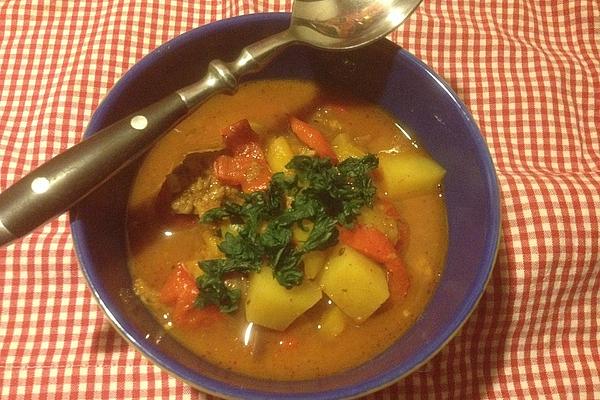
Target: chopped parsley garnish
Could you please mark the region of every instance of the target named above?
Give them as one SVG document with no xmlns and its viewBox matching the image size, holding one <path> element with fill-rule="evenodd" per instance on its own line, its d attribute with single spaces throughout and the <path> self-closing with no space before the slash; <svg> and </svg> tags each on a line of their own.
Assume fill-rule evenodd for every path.
<svg viewBox="0 0 600 400">
<path fill-rule="evenodd" d="M 226 202 L 220 207 L 209 210 L 200 218 L 203 223 L 219 223 L 223 221 L 237 226 L 237 232 L 226 232 L 218 247 L 226 258 L 200 261 L 199 265 L 204 273 L 196 280 L 200 291 L 196 304 L 200 307 L 212 304 L 218 305 L 222 312 L 232 312 L 237 309 L 240 296 L 239 289 L 229 287 L 225 282 L 226 275 L 233 272 L 247 273 L 260 270 L 262 265 L 271 265 L 276 280 L 284 287 L 291 288 L 302 283 L 304 276 L 301 260 L 303 255 L 314 250 L 323 250 L 338 243 L 337 225 L 351 226 L 363 206 L 372 206 L 376 190 L 370 174 L 378 165 L 378 158 L 370 154 L 362 158 L 349 158 L 334 166 L 328 158 L 296 156 L 286 166 L 293 174 L 276 173 L 272 177 L 268 189 L 242 195 L 241 203 L 230 201 Z M 292 240 L 292 231 L 295 225 L 309 232 L 307 240 L 296 245 Z"/>
</svg>

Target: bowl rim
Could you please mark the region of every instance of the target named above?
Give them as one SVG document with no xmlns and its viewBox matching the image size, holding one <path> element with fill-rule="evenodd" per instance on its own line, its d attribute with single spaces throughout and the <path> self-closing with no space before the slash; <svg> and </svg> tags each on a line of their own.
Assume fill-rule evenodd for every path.
<svg viewBox="0 0 600 400">
<path fill-rule="evenodd" d="M 485 168 L 482 174 L 485 178 L 490 204 L 496 206 L 491 209 L 490 227 L 487 231 L 490 235 L 490 240 L 486 241 L 484 256 L 479 265 L 488 267 L 474 281 L 474 288 L 463 301 L 464 306 L 442 333 L 422 350 L 420 360 L 407 370 L 401 371 L 393 367 L 372 379 L 349 386 L 326 391 L 303 394 L 282 394 L 280 398 L 293 399 L 314 399 L 355 398 L 377 391 L 394 383 L 409 375 L 431 360 L 457 334 L 473 312 L 484 293 L 493 271 L 499 248 L 501 236 L 501 201 L 498 180 L 491 153 L 480 131 L 469 110 L 447 82 L 422 61 L 401 47 L 395 45 L 399 56 L 403 57 L 415 67 L 430 76 L 460 110 L 466 126 Z M 112 311 L 110 302 L 106 301 L 106 292 L 94 282 L 95 278 L 86 267 L 88 252 L 80 239 L 84 234 L 78 223 L 75 208 L 70 211 L 70 222 L 76 256 L 87 285 L 110 322 L 117 332 L 155 365 L 170 375 L 182 380 L 192 387 L 216 396 L 234 399 L 261 399 L 270 394 L 253 389 L 238 388 L 218 380 L 192 373 L 185 367 L 169 359 L 161 359 L 161 354 L 146 347 L 142 341 L 131 333 L 133 327 L 126 321 L 120 321 Z M 197 36 L 204 36 L 223 31 L 240 22 L 258 24 L 268 22 L 289 20 L 291 13 L 260 13 L 244 15 L 215 21 L 183 33 L 164 43 L 138 61 L 118 79 L 94 111 L 84 135 L 85 139 L 101 128 L 100 122 L 106 118 L 108 110 L 103 106 L 121 96 L 130 80 L 153 65 L 166 49 L 185 45 L 191 39 Z"/>
</svg>

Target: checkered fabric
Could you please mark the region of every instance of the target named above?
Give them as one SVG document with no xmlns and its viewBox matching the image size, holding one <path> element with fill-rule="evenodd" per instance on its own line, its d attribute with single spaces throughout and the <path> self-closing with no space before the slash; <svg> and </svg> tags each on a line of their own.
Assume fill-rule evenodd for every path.
<svg viewBox="0 0 600 400">
<path fill-rule="evenodd" d="M 487 0 L 426 0 L 409 20 L 390 37 L 428 64 L 443 76 L 470 108 L 490 148 L 497 167 L 503 201 L 503 229 L 499 256 L 490 284 L 472 317 L 445 349 L 421 369 L 395 385 L 372 395 L 368 399 L 425 398 L 485 399 L 530 398 L 600 398 L 599 310 L 600 296 L 600 5 L 597 0 L 513 1 Z M 291 10 L 291 1 L 141 0 L 0 0 L 0 191 L 39 164 L 79 141 L 95 107 L 115 82 L 133 64 L 157 46 L 183 32 L 219 19 L 247 13 Z M 86 287 L 75 256 L 65 214 L 0 252 L 0 398 L 204 398 L 208 397 L 164 373 L 141 356 L 112 329 Z"/>
</svg>

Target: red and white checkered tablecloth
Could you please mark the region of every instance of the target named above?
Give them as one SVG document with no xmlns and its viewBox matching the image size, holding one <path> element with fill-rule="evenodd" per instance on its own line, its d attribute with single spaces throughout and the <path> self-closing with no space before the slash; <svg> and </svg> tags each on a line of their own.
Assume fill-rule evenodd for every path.
<svg viewBox="0 0 600 400">
<path fill-rule="evenodd" d="M 596 0 L 485 0 L 425 0 L 418 10 L 391 38 L 433 67 L 450 83 L 474 114 L 497 165 L 503 200 L 503 233 L 497 264 L 488 288 L 470 320 L 442 352 L 414 374 L 391 387 L 368 397 L 372 399 L 420 398 L 493 399 L 521 398 L 600 399 L 600 132 L 600 3 Z M 292 2 L 215 0 L 146 1 L 134 0 L 0 0 L 0 191 L 39 164 L 79 141 L 95 107 L 115 82 L 136 61 L 162 43 L 187 30 L 234 15 L 271 11 L 290 11 Z M 112 329 L 86 287 L 75 256 L 66 214 L 0 251 L 0 398 L 203 398 L 208 397 L 152 366 Z"/>
</svg>

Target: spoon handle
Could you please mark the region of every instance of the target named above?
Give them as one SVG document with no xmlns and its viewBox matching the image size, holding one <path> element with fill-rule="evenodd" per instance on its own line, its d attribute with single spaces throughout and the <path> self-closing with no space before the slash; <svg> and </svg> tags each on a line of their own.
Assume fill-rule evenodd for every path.
<svg viewBox="0 0 600 400">
<path fill-rule="evenodd" d="M 229 64 L 215 59 L 209 65 L 207 75 L 199 81 L 183 88 L 95 133 L 90 137 L 41 165 L 0 194 L 0 246 L 6 245 L 67 210 L 147 150 L 165 133 L 191 110 L 213 95 L 222 92 L 234 93 L 238 85 L 238 79 L 246 74 L 258 71 L 268 64 L 281 50 L 295 41 L 289 31 L 284 31 L 245 47 L 238 58 Z"/>
</svg>

